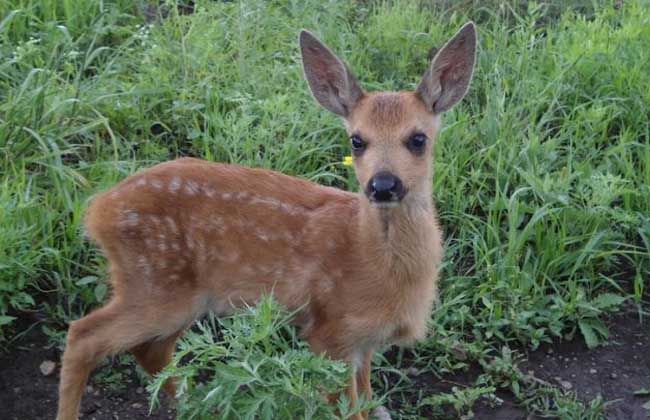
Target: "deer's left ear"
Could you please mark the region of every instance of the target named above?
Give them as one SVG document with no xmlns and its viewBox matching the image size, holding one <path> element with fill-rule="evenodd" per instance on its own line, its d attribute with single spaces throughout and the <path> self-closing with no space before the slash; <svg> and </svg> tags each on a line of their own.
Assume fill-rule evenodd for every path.
<svg viewBox="0 0 650 420">
<path fill-rule="evenodd" d="M 424 103 L 435 113 L 441 113 L 447 111 L 460 101 L 467 93 L 472 76 L 475 63 L 477 36 L 474 22 L 468 22 L 440 49 L 432 61 L 416 91 Z"/>
</svg>

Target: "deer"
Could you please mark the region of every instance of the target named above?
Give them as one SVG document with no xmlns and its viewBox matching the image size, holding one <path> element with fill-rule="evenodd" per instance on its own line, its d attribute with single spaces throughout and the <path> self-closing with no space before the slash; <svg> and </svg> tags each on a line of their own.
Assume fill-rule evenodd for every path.
<svg viewBox="0 0 650 420">
<path fill-rule="evenodd" d="M 304 75 L 314 98 L 321 106 L 341 118 L 348 134 L 359 192 L 348 192 L 269 170 L 184 158 L 162 163 L 130 176 L 90 201 L 85 220 L 87 234 L 101 247 L 109 263 L 111 294 L 107 304 L 70 324 L 60 374 L 58 420 L 77 420 L 83 392 L 92 370 L 104 357 L 128 350 L 149 374 L 155 375 L 171 362 L 177 338 L 198 318 L 209 312 L 222 317 L 271 293 L 282 306 L 296 312 L 294 323 L 314 353 L 350 364 L 352 374 L 344 392 L 351 404 L 372 399 L 371 362 L 374 353 L 390 345 L 409 345 L 426 337 L 429 317 L 438 298 L 438 271 L 443 255 L 443 235 L 433 201 L 433 145 L 441 126 L 441 115 L 459 102 L 467 93 L 474 72 L 477 38 L 474 22 L 468 22 L 436 52 L 415 91 L 389 92 L 365 92 L 346 64 L 311 33 L 302 29 L 299 39 Z M 173 397 L 177 391 L 171 379 L 163 387 Z M 368 419 L 368 412 L 357 412 L 352 419 Z"/>
</svg>

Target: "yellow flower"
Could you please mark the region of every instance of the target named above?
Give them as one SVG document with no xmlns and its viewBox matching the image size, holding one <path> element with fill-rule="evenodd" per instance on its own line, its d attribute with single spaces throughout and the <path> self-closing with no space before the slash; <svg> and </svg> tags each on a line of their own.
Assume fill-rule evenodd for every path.
<svg viewBox="0 0 650 420">
<path fill-rule="evenodd" d="M 352 166 L 353 164 L 353 160 L 352 156 L 345 156 L 343 162 L 342 162 L 344 166 Z"/>
</svg>

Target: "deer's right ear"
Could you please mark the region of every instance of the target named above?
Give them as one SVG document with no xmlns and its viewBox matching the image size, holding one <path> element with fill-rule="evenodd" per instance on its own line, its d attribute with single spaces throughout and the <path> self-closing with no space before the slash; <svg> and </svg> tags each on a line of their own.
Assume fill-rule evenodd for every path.
<svg viewBox="0 0 650 420">
<path fill-rule="evenodd" d="M 363 92 L 355 78 L 349 71 L 345 63 L 336 56 L 320 41 L 308 31 L 304 30 L 300 32 L 300 46 L 305 77 L 316 100 L 326 109 L 342 117 L 346 118 L 357 101 L 363 96 Z"/>
</svg>

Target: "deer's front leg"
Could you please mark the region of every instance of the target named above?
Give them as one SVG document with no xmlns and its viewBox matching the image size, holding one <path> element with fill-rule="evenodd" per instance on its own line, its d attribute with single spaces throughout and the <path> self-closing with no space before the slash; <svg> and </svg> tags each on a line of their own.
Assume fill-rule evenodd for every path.
<svg viewBox="0 0 650 420">
<path fill-rule="evenodd" d="M 333 342 L 322 336 L 317 329 L 311 333 L 306 339 L 309 344 L 312 351 L 316 354 L 324 354 L 332 359 L 343 360 L 351 364 L 352 368 L 355 370 L 351 376 L 347 387 L 344 392 L 350 404 L 350 408 L 356 406 L 359 399 L 359 394 L 357 382 L 358 371 L 354 362 L 351 358 L 347 357 L 335 347 L 327 344 Z M 327 396 L 329 403 L 334 404 L 338 402 L 340 395 L 338 393 Z M 364 420 L 367 418 L 361 413 L 356 413 L 348 418 L 354 420 Z"/>
<path fill-rule="evenodd" d="M 374 351 L 369 349 L 364 355 L 360 365 L 355 373 L 356 379 L 356 385 L 358 390 L 358 394 L 363 397 L 365 401 L 369 401 L 372 399 L 371 376 L 371 364 Z M 368 411 L 364 410 L 362 413 L 363 419 L 368 419 Z"/>
<path fill-rule="evenodd" d="M 357 380 L 357 375 L 353 374 L 350 379 L 349 385 L 345 392 L 348 399 L 351 407 L 355 407 L 358 404 L 359 396 Z M 348 418 L 354 420 L 365 420 L 367 417 L 367 413 L 365 416 L 363 412 L 357 413 Z"/>
</svg>

